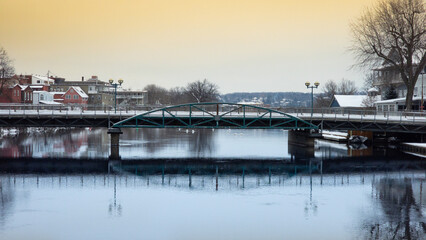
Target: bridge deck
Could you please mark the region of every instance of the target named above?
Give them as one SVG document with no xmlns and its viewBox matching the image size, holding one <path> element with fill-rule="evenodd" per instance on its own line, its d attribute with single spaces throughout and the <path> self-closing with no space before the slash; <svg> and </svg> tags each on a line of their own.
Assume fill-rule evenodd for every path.
<svg viewBox="0 0 426 240">
<path fill-rule="evenodd" d="M 163 112 L 153 112 L 146 114 L 150 111 L 118 111 L 115 114 L 114 111 L 92 110 L 84 110 L 78 109 L 70 110 L 66 109 L 60 110 L 26 110 L 0 109 L 0 127 L 97 127 L 108 127 L 112 124 L 138 115 L 145 114 L 145 118 L 159 119 L 163 116 Z M 426 133 L 426 114 L 409 114 L 400 113 L 393 115 L 386 113 L 373 113 L 369 112 L 365 113 L 360 112 L 356 113 L 351 112 L 333 113 L 315 113 L 311 114 L 307 112 L 302 113 L 296 112 L 286 114 L 312 123 L 325 129 L 344 130 L 356 130 L 398 132 Z M 258 118 L 265 113 L 257 111 L 247 111 L 244 113 L 240 111 L 229 112 L 223 111 L 209 113 L 201 111 L 169 111 L 173 116 L 183 119 L 191 117 L 194 118 L 212 117 L 226 114 L 226 119 L 230 119 L 237 122 L 245 117 L 247 119 L 253 119 Z M 263 119 L 282 120 L 287 119 L 281 114 L 272 112 L 263 116 Z M 185 128 L 185 125 L 180 126 Z"/>
</svg>

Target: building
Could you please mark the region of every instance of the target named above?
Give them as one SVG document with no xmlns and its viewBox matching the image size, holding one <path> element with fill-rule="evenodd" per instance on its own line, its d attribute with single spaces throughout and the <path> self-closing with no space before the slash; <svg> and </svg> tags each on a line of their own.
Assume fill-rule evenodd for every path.
<svg viewBox="0 0 426 240">
<path fill-rule="evenodd" d="M 73 105 L 87 105 L 88 103 L 88 95 L 79 87 L 70 87 L 62 96 L 63 102 L 64 104 Z"/>
<path fill-rule="evenodd" d="M 81 81 L 66 81 L 62 78 L 55 79 L 55 83 L 51 86 L 51 92 L 65 92 L 71 87 L 75 86 L 81 88 L 88 96 L 88 105 L 107 105 L 111 106 L 113 102 L 113 91 L 111 91 L 111 86 L 109 83 L 99 80 L 97 76 L 92 76 L 91 78 L 85 81 L 83 76 Z"/>
<path fill-rule="evenodd" d="M 64 99 L 63 98 L 63 94 L 64 96 L 65 92 L 50 92 L 50 93 L 53 97 L 53 101 L 59 103 L 63 103 Z"/>
<path fill-rule="evenodd" d="M 127 90 L 120 88 L 118 89 L 117 90 L 117 105 L 128 105 L 132 106 L 139 105 L 144 105 L 148 103 L 148 92 L 146 91 L 131 90 Z"/>
<path fill-rule="evenodd" d="M 33 104 L 42 104 L 53 105 L 57 105 L 61 103 L 59 103 L 54 101 L 54 96 L 51 92 L 43 91 L 33 91 Z"/>
<path fill-rule="evenodd" d="M 406 97 L 400 98 L 385 100 L 378 101 L 374 103 L 375 107 L 377 111 L 391 112 L 400 111 L 404 111 L 406 107 L 405 104 L 406 98 L 404 98 Z M 416 96 L 418 97 L 413 97 L 412 106 L 412 110 L 417 111 L 415 110 L 420 110 L 421 100 L 421 96 Z"/>
<path fill-rule="evenodd" d="M 35 74 L 31 75 L 25 75 L 19 74 L 21 75 L 15 75 L 11 77 L 8 81 L 10 84 L 11 85 L 19 84 L 22 85 L 44 85 L 49 86 L 54 83 L 54 79 L 46 76 L 36 75 Z"/>
<path fill-rule="evenodd" d="M 53 84 L 54 84 L 54 79 L 50 78 L 46 76 L 34 75 L 32 75 L 31 80 L 31 84 L 36 85 L 45 85 L 49 86 Z"/>
<path fill-rule="evenodd" d="M 395 89 L 397 94 L 398 98 L 402 98 L 406 97 L 407 93 L 407 89 L 401 77 L 399 70 L 394 66 L 390 64 L 386 61 L 384 61 L 381 68 L 373 69 L 374 80 L 373 81 L 373 86 L 377 88 L 381 91 L 382 95 L 389 90 L 391 86 Z M 426 80 L 423 75 L 426 73 L 426 67 L 423 72 L 419 77 L 414 88 L 414 93 L 413 97 L 422 96 L 420 95 L 426 96 Z M 399 61 L 394 51 L 390 51 L 389 57 L 393 58 L 397 62 Z M 414 66 L 416 69 L 417 65 Z"/>
<path fill-rule="evenodd" d="M 377 95 L 373 94 L 376 92 L 372 91 L 371 91 L 369 95 L 334 95 L 330 104 L 330 107 L 333 108 L 355 109 L 364 109 L 373 107 L 375 102 L 381 99 L 381 95 Z"/>
</svg>

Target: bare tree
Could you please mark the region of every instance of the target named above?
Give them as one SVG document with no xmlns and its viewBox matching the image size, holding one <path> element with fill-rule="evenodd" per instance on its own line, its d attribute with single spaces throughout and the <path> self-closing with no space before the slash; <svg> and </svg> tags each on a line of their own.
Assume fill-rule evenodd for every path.
<svg viewBox="0 0 426 240">
<path fill-rule="evenodd" d="M 190 99 L 189 97 L 186 93 L 186 89 L 182 87 L 174 87 L 169 90 L 169 98 L 171 103 L 176 104 L 188 103 L 192 101 Z"/>
<path fill-rule="evenodd" d="M 219 94 L 217 85 L 208 81 L 209 80 L 205 79 L 202 81 L 199 80 L 188 84 L 185 90 L 186 94 L 193 100 L 194 100 L 199 103 L 202 102 L 206 102 L 217 101 Z"/>
<path fill-rule="evenodd" d="M 423 0 L 382 0 L 371 8 L 367 9 L 357 21 L 350 25 L 353 37 L 353 42 L 351 50 L 355 55 L 359 66 L 368 67 L 377 66 L 384 63 L 388 65 L 396 68 L 399 72 L 403 81 L 407 88 L 406 105 L 406 110 L 412 110 L 412 101 L 415 84 L 421 71 L 426 66 L 426 16 L 424 2 Z"/>
<path fill-rule="evenodd" d="M 356 88 L 355 82 L 350 80 L 346 79 L 343 78 L 339 83 L 338 88 L 338 94 L 345 95 L 353 95 L 357 93 L 358 91 L 357 86 Z"/>
<path fill-rule="evenodd" d="M 315 103 L 315 107 L 328 107 L 330 104 L 332 98 L 338 91 L 338 86 L 335 81 L 331 80 L 327 80 L 322 86 L 323 93 L 321 93 L 316 96 Z"/>
<path fill-rule="evenodd" d="M 373 84 L 375 79 L 374 74 L 370 73 L 369 73 L 365 75 L 364 80 L 363 90 L 367 91 L 373 87 L 375 86 Z"/>
<path fill-rule="evenodd" d="M 154 84 L 150 84 L 146 86 L 145 85 L 144 90 L 148 92 L 148 104 L 168 104 L 169 102 L 169 98 L 167 89 L 164 88 L 156 85 Z"/>
<path fill-rule="evenodd" d="M 352 95 L 357 93 L 358 91 L 357 87 L 355 86 L 355 82 L 343 78 L 340 82 L 337 83 L 333 80 L 328 80 L 322 87 L 323 93 L 319 94 L 316 98 L 315 105 L 317 107 L 327 107 L 329 106 L 334 95 L 338 94 L 345 95 Z"/>
<path fill-rule="evenodd" d="M 14 74 L 14 70 L 13 62 L 9 57 L 6 50 L 2 47 L 0 45 L 0 95 L 2 94 L 3 90 L 3 89 L 10 79 Z"/>
</svg>

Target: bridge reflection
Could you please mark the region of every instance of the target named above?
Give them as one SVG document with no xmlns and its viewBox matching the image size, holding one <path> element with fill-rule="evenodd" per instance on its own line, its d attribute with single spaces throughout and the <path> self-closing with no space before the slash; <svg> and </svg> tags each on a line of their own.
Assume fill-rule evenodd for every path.
<svg viewBox="0 0 426 240">
<path fill-rule="evenodd" d="M 323 176 L 331 177 L 333 184 L 342 183 L 349 183 L 349 179 L 354 177 L 361 180 L 363 175 L 384 172 L 394 172 L 411 170 L 422 171 L 426 170 L 426 162 L 417 158 L 401 160 L 388 158 L 384 161 L 374 158 L 361 157 L 357 158 L 345 158 L 322 160 L 313 159 L 309 160 L 286 161 L 280 160 L 240 160 L 236 159 L 226 160 L 170 159 L 114 161 L 98 160 L 52 159 L 0 159 L 0 171 L 10 177 L 19 174 L 24 174 L 22 178 L 47 175 L 72 175 L 81 174 L 81 183 L 85 182 L 93 176 L 93 181 L 106 183 L 110 175 L 118 175 L 120 180 L 125 179 L 126 181 L 130 178 L 139 183 L 143 182 L 147 185 L 152 184 L 184 186 L 194 188 L 199 188 L 212 183 L 217 188 L 223 188 L 235 187 L 240 188 L 267 185 L 279 185 L 290 180 L 296 182 L 293 184 L 302 184 L 307 181 L 317 181 L 323 185 Z M 61 184 L 62 177 L 58 176 L 58 180 Z"/>
</svg>

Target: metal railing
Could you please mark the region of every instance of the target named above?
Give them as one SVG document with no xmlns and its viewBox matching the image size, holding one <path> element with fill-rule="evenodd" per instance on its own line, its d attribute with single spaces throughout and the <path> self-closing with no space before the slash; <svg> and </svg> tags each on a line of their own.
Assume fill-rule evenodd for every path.
<svg viewBox="0 0 426 240">
<path fill-rule="evenodd" d="M 162 108 L 165 106 L 153 105 L 137 105 L 117 106 L 117 113 L 114 113 L 114 107 L 105 105 L 47 105 L 25 104 L 0 104 L 0 115 L 7 115 L 12 116 L 21 115 L 26 116 L 31 115 L 52 114 L 50 115 L 78 114 L 87 116 L 90 115 L 96 115 L 129 116 L 141 114 L 156 109 Z M 312 120 L 328 120 L 332 119 L 339 120 L 343 119 L 352 120 L 360 120 L 401 121 L 426 122 L 426 111 L 377 111 L 373 109 L 357 109 L 335 108 L 314 108 L 312 112 Z M 271 108 L 270 109 L 289 114 L 307 120 L 311 120 L 311 108 L 293 108 Z M 245 111 L 253 113 L 259 113 L 259 109 L 247 107 Z M 219 112 L 228 111 L 230 109 L 221 108 Z M 232 113 L 234 116 L 242 113 L 237 111 Z"/>
</svg>

